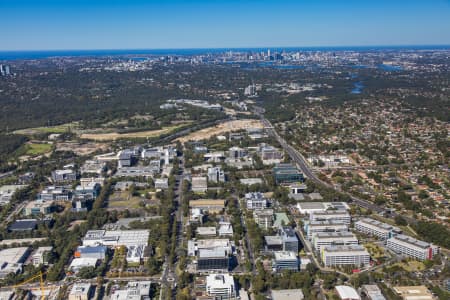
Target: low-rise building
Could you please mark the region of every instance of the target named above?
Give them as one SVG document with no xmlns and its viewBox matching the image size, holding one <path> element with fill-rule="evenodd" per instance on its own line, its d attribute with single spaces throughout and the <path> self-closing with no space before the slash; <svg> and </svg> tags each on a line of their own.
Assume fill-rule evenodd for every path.
<svg viewBox="0 0 450 300">
<path fill-rule="evenodd" d="M 268 204 L 268 200 L 266 198 L 262 193 L 258 192 L 254 192 L 252 193 L 246 193 L 245 196 L 246 205 L 247 209 L 253 210 L 262 209 L 266 208 Z"/>
<path fill-rule="evenodd" d="M 87 300 L 91 299 L 93 293 L 93 289 L 91 284 L 89 283 L 75 283 L 72 287 L 68 296 L 68 300 Z"/>
<path fill-rule="evenodd" d="M 96 267 L 98 262 L 98 259 L 94 258 L 74 258 L 71 263 L 69 267 L 70 270 L 75 273 L 78 273 L 79 270 L 86 267 Z"/>
<path fill-rule="evenodd" d="M 69 168 L 67 168 L 65 169 L 52 171 L 51 178 L 52 176 L 52 181 L 55 183 L 65 183 L 75 181 L 77 178 L 77 172 Z"/>
<path fill-rule="evenodd" d="M 349 207 L 347 203 L 343 202 L 300 202 L 298 203 L 297 204 L 297 208 L 301 214 L 308 215 L 309 215 L 313 213 L 322 213 L 328 211 L 348 211 Z"/>
<path fill-rule="evenodd" d="M 198 250 L 197 259 L 197 271 L 215 271 L 226 272 L 229 270 L 230 262 L 230 257 L 228 251 L 224 248 L 219 246 L 214 248 L 204 248 Z"/>
<path fill-rule="evenodd" d="M 363 285 L 361 288 L 361 293 L 369 300 L 386 300 L 380 289 L 377 285 L 373 284 L 374 285 Z"/>
<path fill-rule="evenodd" d="M 236 287 L 234 279 L 231 275 L 225 274 L 209 274 L 206 279 L 206 291 L 208 295 L 213 297 L 213 299 L 230 300 L 236 300 Z"/>
<path fill-rule="evenodd" d="M 206 237 L 209 236 L 215 236 L 217 235 L 217 231 L 215 227 L 197 227 L 196 231 L 197 235 Z"/>
<path fill-rule="evenodd" d="M 150 299 L 151 281 L 131 281 L 133 282 L 128 282 L 127 286 L 123 289 L 114 290 L 110 297 L 110 300 L 145 300 Z"/>
<path fill-rule="evenodd" d="M 15 274 L 22 272 L 22 267 L 28 257 L 30 253 L 30 247 L 19 247 L 17 248 L 9 248 L 0 250 L 0 279 L 4 279 L 7 275 L 12 273 Z"/>
<path fill-rule="evenodd" d="M 102 245 L 97 245 L 99 246 L 79 246 L 75 252 L 73 257 L 80 258 L 94 258 L 102 260 L 104 259 L 107 251 L 107 247 Z"/>
<path fill-rule="evenodd" d="M 89 230 L 86 234 L 82 241 L 83 246 L 94 246 L 101 245 L 113 247 L 124 246 L 128 247 L 133 246 L 137 246 L 141 245 L 146 246 L 148 243 L 149 234 L 149 230 Z"/>
<path fill-rule="evenodd" d="M 80 169 L 80 173 L 83 175 L 84 174 L 94 174 L 101 175 L 106 169 L 106 162 L 97 160 L 87 160 L 83 165 Z"/>
<path fill-rule="evenodd" d="M 5 185 L 0 187 L 0 206 L 3 206 L 8 204 L 11 200 L 11 199 L 15 192 L 26 187 L 28 185 Z"/>
<path fill-rule="evenodd" d="M 302 300 L 304 299 L 304 295 L 302 290 L 300 289 L 285 289 L 283 290 L 271 290 L 271 299 L 274 300 Z"/>
<path fill-rule="evenodd" d="M 233 228 L 231 223 L 229 222 L 228 222 L 223 221 L 219 222 L 219 228 L 218 233 L 219 231 L 219 236 L 233 236 Z"/>
<path fill-rule="evenodd" d="M 127 263 L 136 263 L 138 264 L 142 262 L 144 258 L 144 251 L 147 246 L 141 245 L 135 245 L 133 246 L 128 246 L 127 248 L 127 252 L 126 259 Z"/>
<path fill-rule="evenodd" d="M 168 178 L 159 178 L 155 179 L 155 189 L 164 190 L 169 188 Z"/>
<path fill-rule="evenodd" d="M 53 212 L 55 206 L 53 201 L 47 201 L 35 200 L 37 201 L 32 201 L 27 204 L 24 208 L 22 213 L 26 216 L 33 216 L 42 214 L 43 215 L 49 214 Z"/>
<path fill-rule="evenodd" d="M 283 249 L 283 241 L 281 236 L 264 236 L 265 250 L 268 251 L 282 251 Z"/>
<path fill-rule="evenodd" d="M 289 270 L 294 271 L 298 271 L 300 263 L 296 252 L 288 251 L 275 251 L 274 254 L 274 259 L 272 265 L 274 270 L 278 271 Z"/>
<path fill-rule="evenodd" d="M 226 253 L 228 256 L 232 254 L 234 245 L 233 244 L 229 239 L 204 239 L 200 240 L 189 240 L 188 243 L 188 256 L 197 256 L 199 252 L 199 250 L 204 249 L 210 249 L 212 250 L 220 248 L 224 249 Z"/>
<path fill-rule="evenodd" d="M 323 248 L 321 253 L 321 257 L 324 265 L 328 267 L 349 265 L 354 266 L 367 266 L 370 262 L 370 255 L 364 247 L 360 245 L 347 245 L 343 246 L 328 246 Z"/>
<path fill-rule="evenodd" d="M 404 255 L 420 260 L 432 259 L 434 255 L 439 252 L 439 248 L 432 244 L 419 240 L 413 238 L 402 234 L 399 234 L 387 239 L 387 248 L 399 254 Z"/>
<path fill-rule="evenodd" d="M 225 174 L 223 170 L 219 167 L 211 167 L 213 168 L 208 168 L 207 177 L 208 175 L 208 181 L 215 183 L 221 182 L 225 182 L 226 180 Z"/>
<path fill-rule="evenodd" d="M 274 213 L 272 209 L 262 209 L 260 210 L 254 210 L 253 212 L 253 216 L 256 223 L 256 224 L 262 228 L 267 229 L 271 228 L 273 226 L 274 218 Z"/>
<path fill-rule="evenodd" d="M 279 235 L 281 236 L 283 244 L 283 251 L 291 251 L 297 253 L 299 252 L 299 240 L 295 231 L 292 227 L 286 226 L 279 229 Z"/>
<path fill-rule="evenodd" d="M 431 300 L 435 299 L 432 294 L 426 286 L 422 285 L 420 286 L 401 286 L 393 287 L 394 292 L 398 295 L 404 300 L 418 300 L 416 299 L 425 300 Z"/>
<path fill-rule="evenodd" d="M 193 209 L 200 209 L 207 212 L 211 214 L 216 213 L 221 213 L 225 208 L 226 200 L 220 199 L 200 199 L 198 200 L 193 200 L 189 201 L 189 207 Z"/>
<path fill-rule="evenodd" d="M 361 299 L 357 292 L 354 288 L 349 286 L 345 286 L 341 285 L 342 286 L 336 286 L 335 289 L 338 295 L 341 300 L 359 300 Z"/>
<path fill-rule="evenodd" d="M 67 201 L 71 200 L 72 196 L 72 190 L 64 186 L 48 186 L 42 191 L 38 194 L 37 200 L 46 201 Z"/>
<path fill-rule="evenodd" d="M 273 172 L 276 185 L 277 184 L 289 184 L 299 182 L 303 182 L 304 178 L 303 173 L 300 172 L 294 165 L 290 164 L 278 164 L 273 168 Z"/>
<path fill-rule="evenodd" d="M 48 263 L 48 254 L 52 251 L 53 247 L 49 246 L 45 247 L 40 247 L 35 251 L 32 253 L 31 257 L 31 261 L 34 266 L 45 265 L 49 264 Z"/>
<path fill-rule="evenodd" d="M 191 184 L 191 188 L 193 192 L 198 193 L 204 193 L 207 191 L 208 187 L 207 182 L 207 178 L 205 177 L 192 177 Z"/>
</svg>

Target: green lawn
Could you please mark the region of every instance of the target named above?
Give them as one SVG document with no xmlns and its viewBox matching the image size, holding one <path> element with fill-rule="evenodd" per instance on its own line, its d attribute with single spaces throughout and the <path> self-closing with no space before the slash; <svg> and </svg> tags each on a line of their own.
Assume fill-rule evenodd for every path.
<svg viewBox="0 0 450 300">
<path fill-rule="evenodd" d="M 43 133 L 63 133 L 68 131 L 69 127 L 73 129 L 77 128 L 78 124 L 78 123 L 74 122 L 72 123 L 68 123 L 55 126 L 47 126 L 31 128 L 23 129 L 15 131 L 14 133 L 28 135 Z"/>
<path fill-rule="evenodd" d="M 25 147 L 25 155 L 35 156 L 44 154 L 50 152 L 52 148 L 52 146 L 51 144 L 43 143 L 33 143 L 31 144 L 26 144 Z"/>
</svg>

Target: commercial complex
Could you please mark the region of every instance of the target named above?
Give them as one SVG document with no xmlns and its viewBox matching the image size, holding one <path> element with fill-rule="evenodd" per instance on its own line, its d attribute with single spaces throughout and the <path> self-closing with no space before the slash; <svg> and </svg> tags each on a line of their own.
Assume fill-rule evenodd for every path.
<svg viewBox="0 0 450 300">
<path fill-rule="evenodd" d="M 276 185 L 277 184 L 288 184 L 298 182 L 303 182 L 304 178 L 303 173 L 300 172 L 294 165 L 290 164 L 278 164 L 273 168 L 273 172 Z"/>
<path fill-rule="evenodd" d="M 312 243 L 315 250 L 320 252 L 323 248 L 328 246 L 349 245 L 356 245 L 359 243 L 358 240 L 354 234 L 350 232 L 320 232 L 314 234 L 312 238 Z"/>
<path fill-rule="evenodd" d="M 274 257 L 272 265 L 274 270 L 278 271 L 287 270 L 298 271 L 299 269 L 300 262 L 297 256 L 297 252 L 287 251 L 275 251 L 274 253 Z"/>
<path fill-rule="evenodd" d="M 345 224 L 349 225 L 351 221 L 351 217 L 349 213 L 347 211 L 343 210 L 327 210 L 329 211 L 319 212 L 315 212 L 310 214 L 310 221 L 314 221 L 331 220 L 343 221 Z"/>
<path fill-rule="evenodd" d="M 367 266 L 370 262 L 370 255 L 364 247 L 360 245 L 346 245 L 344 246 L 328 246 L 323 248 L 321 254 L 322 261 L 326 267 L 333 266 L 341 266 L 345 265 L 362 266 Z"/>
<path fill-rule="evenodd" d="M 228 300 L 236 299 L 236 288 L 235 283 L 233 277 L 227 274 L 212 274 L 206 277 L 206 291 L 208 295 L 213 297 L 213 299 Z"/>
<path fill-rule="evenodd" d="M 348 231 L 348 225 L 346 222 L 335 220 L 326 220 L 322 221 L 309 221 L 305 222 L 304 226 L 304 230 L 306 233 L 309 240 L 311 240 L 313 235 L 316 233 L 321 232 L 331 232 Z"/>
<path fill-rule="evenodd" d="M 252 210 L 263 209 L 267 207 L 268 202 L 267 200 L 262 193 L 258 192 L 253 192 L 255 193 L 249 193 L 245 194 L 246 208 Z"/>
<path fill-rule="evenodd" d="M 69 295 L 68 300 L 87 300 L 91 299 L 93 293 L 93 289 L 91 284 L 89 283 L 75 283 L 70 291 Z"/>
<path fill-rule="evenodd" d="M 151 281 L 131 281 L 133 282 L 128 282 L 127 286 L 123 289 L 114 290 L 109 299 L 112 300 L 141 300 L 146 299 L 144 300 L 150 299 Z"/>
<path fill-rule="evenodd" d="M 411 237 L 404 235 L 400 234 L 392 237 L 387 240 L 387 248 L 399 254 L 405 255 L 420 260 L 432 259 L 434 255 L 439 252 L 439 248 L 436 246 L 426 242 L 415 239 Z"/>
<path fill-rule="evenodd" d="M 272 227 L 274 222 L 274 211 L 271 209 L 263 209 L 259 210 L 254 210 L 253 215 L 255 221 L 258 225 L 260 227 L 266 229 L 268 229 Z"/>
<path fill-rule="evenodd" d="M 297 208 L 301 214 L 309 215 L 309 214 L 313 213 L 324 212 L 328 210 L 334 210 L 345 211 L 349 210 L 349 207 L 347 203 L 343 202 L 300 202 L 297 204 Z"/>
<path fill-rule="evenodd" d="M 382 222 L 372 219 L 368 218 L 364 218 L 354 223 L 355 230 L 363 233 L 368 235 L 377 237 L 382 240 L 385 240 L 392 237 L 395 233 L 399 233 L 401 231 L 398 228 Z"/>
<path fill-rule="evenodd" d="M 127 246 L 125 247 L 141 245 L 147 246 L 148 242 L 149 234 L 149 230 L 112 230 L 110 231 L 106 230 L 89 230 L 85 236 L 82 240 L 83 246 L 93 246 L 102 245 L 114 247 L 121 246 Z"/>
</svg>

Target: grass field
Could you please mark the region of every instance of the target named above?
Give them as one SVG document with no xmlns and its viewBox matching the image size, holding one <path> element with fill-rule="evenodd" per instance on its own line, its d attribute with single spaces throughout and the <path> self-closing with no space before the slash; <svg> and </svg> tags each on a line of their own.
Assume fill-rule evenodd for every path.
<svg viewBox="0 0 450 300">
<path fill-rule="evenodd" d="M 55 126 L 28 128 L 15 131 L 14 133 L 18 134 L 29 135 L 44 133 L 49 133 L 47 134 L 54 133 L 62 133 L 67 132 L 69 128 L 74 129 L 78 128 L 78 123 L 74 122 L 73 123 L 69 123 Z"/>
<path fill-rule="evenodd" d="M 108 208 L 113 209 L 137 209 L 141 208 L 140 204 L 141 202 L 141 198 L 139 197 L 131 197 L 129 193 L 126 191 L 122 191 L 124 192 L 115 192 L 109 199 L 108 204 Z"/>
<path fill-rule="evenodd" d="M 122 133 L 115 132 L 103 133 L 84 133 L 79 136 L 83 139 L 86 139 L 98 141 L 108 141 L 120 139 L 133 138 L 138 138 L 157 137 L 164 134 L 168 134 L 190 123 L 186 123 L 178 125 L 165 127 L 161 129 L 157 130 L 143 131 L 138 132 Z"/>
<path fill-rule="evenodd" d="M 421 271 L 425 269 L 425 265 L 422 262 L 414 260 L 409 260 L 406 262 L 401 262 L 394 264 L 404 269 L 409 272 Z"/>
<path fill-rule="evenodd" d="M 35 156 L 45 154 L 51 151 L 52 147 L 52 145 L 51 144 L 43 143 L 29 143 L 31 144 L 27 144 L 23 147 L 25 147 L 24 154 L 26 155 Z"/>
</svg>

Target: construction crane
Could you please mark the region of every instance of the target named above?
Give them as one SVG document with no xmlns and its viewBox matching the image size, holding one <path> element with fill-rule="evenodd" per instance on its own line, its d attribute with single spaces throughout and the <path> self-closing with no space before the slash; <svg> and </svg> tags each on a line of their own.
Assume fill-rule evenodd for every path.
<svg viewBox="0 0 450 300">
<path fill-rule="evenodd" d="M 31 281 L 36 280 L 34 279 L 39 278 L 40 280 L 41 299 L 42 300 L 46 299 L 45 298 L 45 290 L 43 276 L 43 275 L 47 273 L 45 272 L 40 271 L 38 274 L 20 283 L 13 286 L 15 289 L 26 284 Z"/>
</svg>

